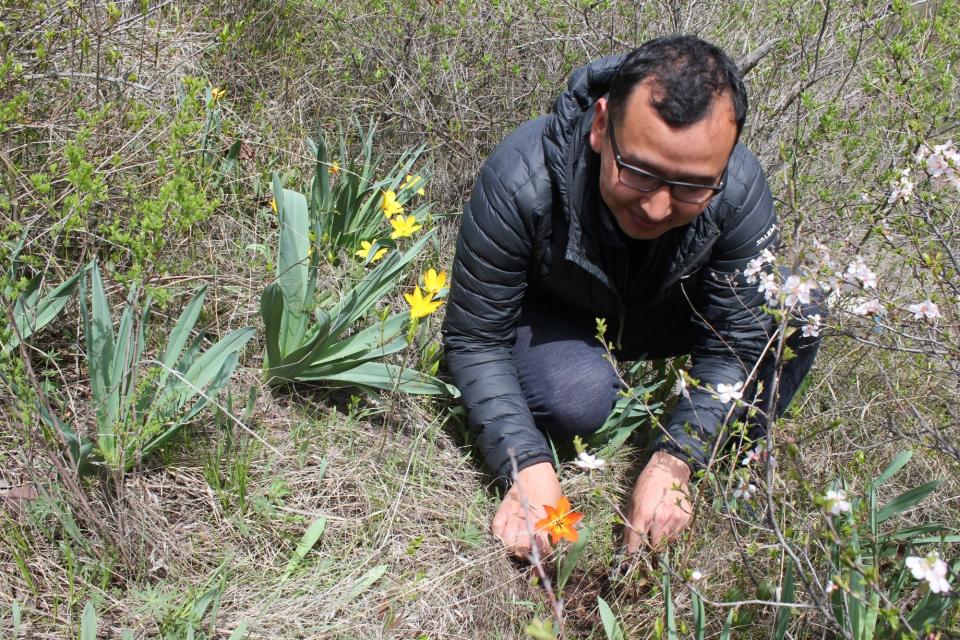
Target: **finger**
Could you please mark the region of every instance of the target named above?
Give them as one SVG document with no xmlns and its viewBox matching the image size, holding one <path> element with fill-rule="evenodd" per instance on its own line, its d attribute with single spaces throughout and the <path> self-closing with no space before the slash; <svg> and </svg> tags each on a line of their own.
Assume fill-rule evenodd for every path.
<svg viewBox="0 0 960 640">
<path fill-rule="evenodd" d="M 641 513 L 631 521 L 625 524 L 625 542 L 628 553 L 634 553 L 647 543 L 649 535 L 649 529 L 650 515 L 646 513 Z"/>
</svg>

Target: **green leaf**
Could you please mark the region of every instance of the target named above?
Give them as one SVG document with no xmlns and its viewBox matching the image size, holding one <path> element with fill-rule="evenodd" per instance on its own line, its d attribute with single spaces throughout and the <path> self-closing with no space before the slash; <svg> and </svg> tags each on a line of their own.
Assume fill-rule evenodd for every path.
<svg viewBox="0 0 960 640">
<path fill-rule="evenodd" d="M 942 478 L 941 480 L 934 480 L 904 492 L 889 502 L 878 510 L 877 520 L 880 524 L 893 516 L 906 511 L 917 505 L 940 486 L 943 482 Z"/>
<path fill-rule="evenodd" d="M 788 559 L 786 565 L 785 576 L 784 574 L 779 602 L 792 604 L 794 601 L 794 590 L 795 586 L 793 572 L 793 563 L 792 559 Z M 786 636 L 788 626 L 792 611 L 791 607 L 778 607 L 776 616 L 775 629 L 773 636 L 776 640 L 783 640 Z"/>
<path fill-rule="evenodd" d="M 324 531 L 326 523 L 326 518 L 322 516 L 317 519 L 308 527 L 289 560 L 285 571 L 281 579 L 283 581 L 287 580 L 301 563 L 309 552 L 318 542 Z"/>
<path fill-rule="evenodd" d="M 695 636 L 695 640 L 705 640 L 706 624 L 705 611 L 703 601 L 695 591 L 691 590 L 691 601 Z"/>
<path fill-rule="evenodd" d="M 731 608 L 727 615 L 726 619 L 719 636 L 719 640 L 730 640 L 731 632 L 733 624 L 735 609 Z"/>
<path fill-rule="evenodd" d="M 265 289 L 261 297 L 261 316 L 264 324 L 265 334 L 265 346 L 267 353 L 265 368 L 266 372 L 280 365 L 283 359 L 283 353 L 281 349 L 281 326 L 283 315 L 285 310 L 283 293 L 278 283 L 270 283 Z"/>
<path fill-rule="evenodd" d="M 58 316 L 76 290 L 81 277 L 85 274 L 85 269 L 71 276 L 41 299 L 39 295 L 42 276 L 37 276 L 28 283 L 27 287 L 14 302 L 13 313 L 19 339 L 16 333 L 11 336 L 10 342 L 3 346 L 3 352 L 8 352 L 20 345 L 20 339 L 26 340 L 45 327 Z"/>
<path fill-rule="evenodd" d="M 377 565 L 352 584 L 345 592 L 342 604 L 347 604 L 352 601 L 375 584 L 385 573 L 388 569 L 388 565 Z"/>
<path fill-rule="evenodd" d="M 661 563 L 664 568 L 662 579 L 662 584 L 668 640 L 679 640 L 679 636 L 677 628 L 674 603 L 673 603 L 670 583 L 669 564 L 669 554 L 665 553 L 662 557 Z"/>
<path fill-rule="evenodd" d="M 98 620 L 92 601 L 88 600 L 84 608 L 81 619 L 81 623 L 80 640 L 97 640 Z"/>
<path fill-rule="evenodd" d="M 579 533 L 578 540 L 569 547 L 564 557 L 559 570 L 557 578 L 557 591 L 562 591 L 587 545 L 590 539 L 591 527 L 584 527 Z"/>
<path fill-rule="evenodd" d="M 882 473 L 871 483 L 871 487 L 878 488 L 888 480 L 908 463 L 912 456 L 912 450 L 905 450 L 896 456 Z"/>
<path fill-rule="evenodd" d="M 616 617 L 609 606 L 604 599 L 598 596 L 597 600 L 601 619 L 607 640 L 625 640 L 626 636 Z"/>
<path fill-rule="evenodd" d="M 193 296 L 178 319 L 175 326 L 169 335 L 169 339 L 162 360 L 163 368 L 158 379 L 157 386 L 162 387 L 182 354 L 192 333 L 201 312 L 206 290 L 205 285 Z"/>
<path fill-rule="evenodd" d="M 395 390 L 412 395 L 447 395 L 454 398 L 459 397 L 459 390 L 435 378 L 409 368 L 401 368 L 395 365 L 376 362 L 367 362 L 342 373 L 320 376 L 316 379 L 344 385 L 377 388 L 390 391 Z M 304 374 L 300 379 L 309 380 L 312 378 Z"/>
<path fill-rule="evenodd" d="M 248 621 L 242 621 L 237 627 L 231 634 L 227 640 L 242 640 L 246 634 L 249 625 Z"/>
</svg>

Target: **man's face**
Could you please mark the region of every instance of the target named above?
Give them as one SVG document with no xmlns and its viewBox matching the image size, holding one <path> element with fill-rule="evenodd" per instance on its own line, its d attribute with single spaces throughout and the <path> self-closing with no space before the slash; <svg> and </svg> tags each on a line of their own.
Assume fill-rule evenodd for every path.
<svg viewBox="0 0 960 640">
<path fill-rule="evenodd" d="M 720 182 L 737 137 L 733 105 L 728 95 L 720 95 L 714 102 L 705 119 L 683 128 L 672 128 L 662 120 L 651 103 L 651 93 L 657 89 L 652 80 L 645 80 L 634 89 L 627 101 L 621 123 L 615 125 L 614 138 L 623 163 L 667 179 L 695 184 L 714 185 Z M 633 239 L 653 239 L 673 228 L 687 224 L 703 212 L 709 202 L 691 203 L 681 201 L 671 195 L 670 187 L 665 184 L 650 192 L 639 191 L 622 183 L 608 129 L 609 112 L 606 97 L 598 101 L 590 135 L 591 146 L 601 157 L 599 184 L 601 196 L 614 215 L 623 232 Z"/>
</svg>

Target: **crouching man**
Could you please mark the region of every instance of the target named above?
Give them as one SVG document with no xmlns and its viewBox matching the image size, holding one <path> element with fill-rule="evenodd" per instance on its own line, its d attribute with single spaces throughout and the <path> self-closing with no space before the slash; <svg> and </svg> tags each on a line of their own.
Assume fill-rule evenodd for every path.
<svg viewBox="0 0 960 640">
<path fill-rule="evenodd" d="M 653 39 L 627 55 L 605 58 L 576 71 L 550 114 L 521 125 L 498 146 L 481 169 L 463 217 L 453 268 L 453 280 L 443 331 L 447 365 L 467 407 L 469 423 L 490 471 L 508 490 L 491 526 L 494 535 L 516 555 L 530 552 L 529 530 L 562 495 L 546 434 L 561 441 L 592 434 L 603 424 L 618 398 L 621 383 L 595 335 L 597 317 L 606 318 L 619 360 L 654 359 L 691 354 L 691 374 L 701 385 L 682 397 L 652 445 L 653 455 L 635 482 L 624 539 L 630 552 L 644 540 L 656 546 L 680 533 L 690 519 L 687 488 L 692 472 L 706 465 L 734 404 L 715 392 L 726 387 L 766 408 L 772 385 L 749 382 L 772 378 L 773 368 L 764 356 L 773 325 L 755 278 L 744 278 L 744 268 L 777 242 L 775 212 L 767 181 L 755 156 L 738 141 L 747 113 L 747 95 L 735 64 L 720 49 L 690 36 Z M 792 348 L 798 356 L 788 361 L 780 379 L 776 410 L 783 411 L 812 363 L 817 341 L 794 332 Z M 768 421 L 761 415 L 752 417 L 754 432 L 762 432 Z M 520 473 L 512 478 L 511 450 Z M 532 508 L 525 513 L 520 494 Z"/>
</svg>

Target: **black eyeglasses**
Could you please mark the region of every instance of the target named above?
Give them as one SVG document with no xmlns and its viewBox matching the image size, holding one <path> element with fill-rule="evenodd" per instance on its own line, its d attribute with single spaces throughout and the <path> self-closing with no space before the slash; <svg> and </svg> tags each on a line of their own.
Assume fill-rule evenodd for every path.
<svg viewBox="0 0 960 640">
<path fill-rule="evenodd" d="M 694 204 L 702 204 L 711 198 L 725 187 L 726 167 L 723 173 L 719 184 L 713 185 L 707 185 L 670 180 L 623 162 L 622 158 L 617 146 L 611 119 L 608 118 L 608 130 L 617 167 L 619 180 L 623 185 L 641 192 L 653 192 L 665 184 L 669 186 L 671 196 L 678 201 Z"/>
</svg>

